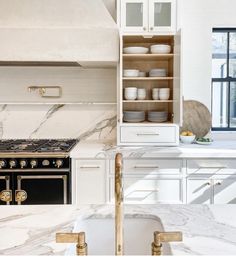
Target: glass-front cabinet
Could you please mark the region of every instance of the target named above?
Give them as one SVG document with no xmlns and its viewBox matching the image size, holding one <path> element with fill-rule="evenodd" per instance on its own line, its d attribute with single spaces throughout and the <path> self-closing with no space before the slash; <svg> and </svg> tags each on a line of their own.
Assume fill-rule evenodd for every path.
<svg viewBox="0 0 236 257">
<path fill-rule="evenodd" d="M 120 16 L 121 26 L 122 32 L 129 34 L 130 33 L 138 33 L 142 32 L 144 34 L 166 33 L 170 34 L 176 32 L 176 0 L 121 0 L 121 4 L 120 9 L 121 9 Z"/>
</svg>

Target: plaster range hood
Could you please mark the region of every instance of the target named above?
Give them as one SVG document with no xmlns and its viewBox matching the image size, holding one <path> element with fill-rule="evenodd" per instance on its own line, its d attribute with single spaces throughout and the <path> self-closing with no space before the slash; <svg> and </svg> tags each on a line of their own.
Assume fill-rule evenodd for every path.
<svg viewBox="0 0 236 257">
<path fill-rule="evenodd" d="M 102 0 L 19 0 L 0 0 L 0 33 L 1 37 L 0 44 L 0 66 L 18 65 L 23 66 L 69 66 L 100 67 L 115 66 L 119 58 L 119 33 L 117 25 L 106 8 Z"/>
</svg>

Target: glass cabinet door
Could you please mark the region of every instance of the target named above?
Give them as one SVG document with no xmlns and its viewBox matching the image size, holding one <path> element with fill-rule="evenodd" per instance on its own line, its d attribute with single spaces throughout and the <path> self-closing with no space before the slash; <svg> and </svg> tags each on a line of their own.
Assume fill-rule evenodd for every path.
<svg viewBox="0 0 236 257">
<path fill-rule="evenodd" d="M 146 0 L 124 0 L 123 2 L 122 0 L 121 11 L 121 24 L 123 31 L 128 32 L 147 32 L 148 28 L 148 1 Z"/>
<path fill-rule="evenodd" d="M 175 32 L 176 20 L 176 10 L 175 1 L 173 0 L 150 0 L 149 3 L 149 30 L 159 32 L 157 31 L 164 32 Z"/>
</svg>

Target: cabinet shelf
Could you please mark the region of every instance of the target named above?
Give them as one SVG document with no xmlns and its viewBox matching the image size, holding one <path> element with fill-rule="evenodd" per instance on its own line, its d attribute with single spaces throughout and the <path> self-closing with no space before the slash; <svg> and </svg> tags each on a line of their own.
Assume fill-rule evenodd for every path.
<svg viewBox="0 0 236 257">
<path fill-rule="evenodd" d="M 123 60 L 126 61 L 140 60 L 144 61 L 147 60 L 145 61 L 156 60 L 169 60 L 173 58 L 174 56 L 174 54 L 123 54 Z"/>
<path fill-rule="evenodd" d="M 169 103 L 174 102 L 173 100 L 123 100 L 124 103 Z"/>
<path fill-rule="evenodd" d="M 151 81 L 160 80 L 158 81 L 162 80 L 163 81 L 168 80 L 172 80 L 175 78 L 171 77 L 123 77 L 123 80 L 126 81 L 134 80 L 135 81 Z"/>
</svg>

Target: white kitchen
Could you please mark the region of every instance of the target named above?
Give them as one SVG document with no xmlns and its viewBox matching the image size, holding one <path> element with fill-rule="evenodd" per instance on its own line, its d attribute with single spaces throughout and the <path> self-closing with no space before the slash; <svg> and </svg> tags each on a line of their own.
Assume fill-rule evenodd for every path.
<svg viewBox="0 0 236 257">
<path fill-rule="evenodd" d="M 231 0 L 57 0 L 0 0 L 0 211 L 0 255 L 162 255 L 236 255 L 236 60 L 236 21 L 235 14 L 236 2 Z"/>
</svg>

